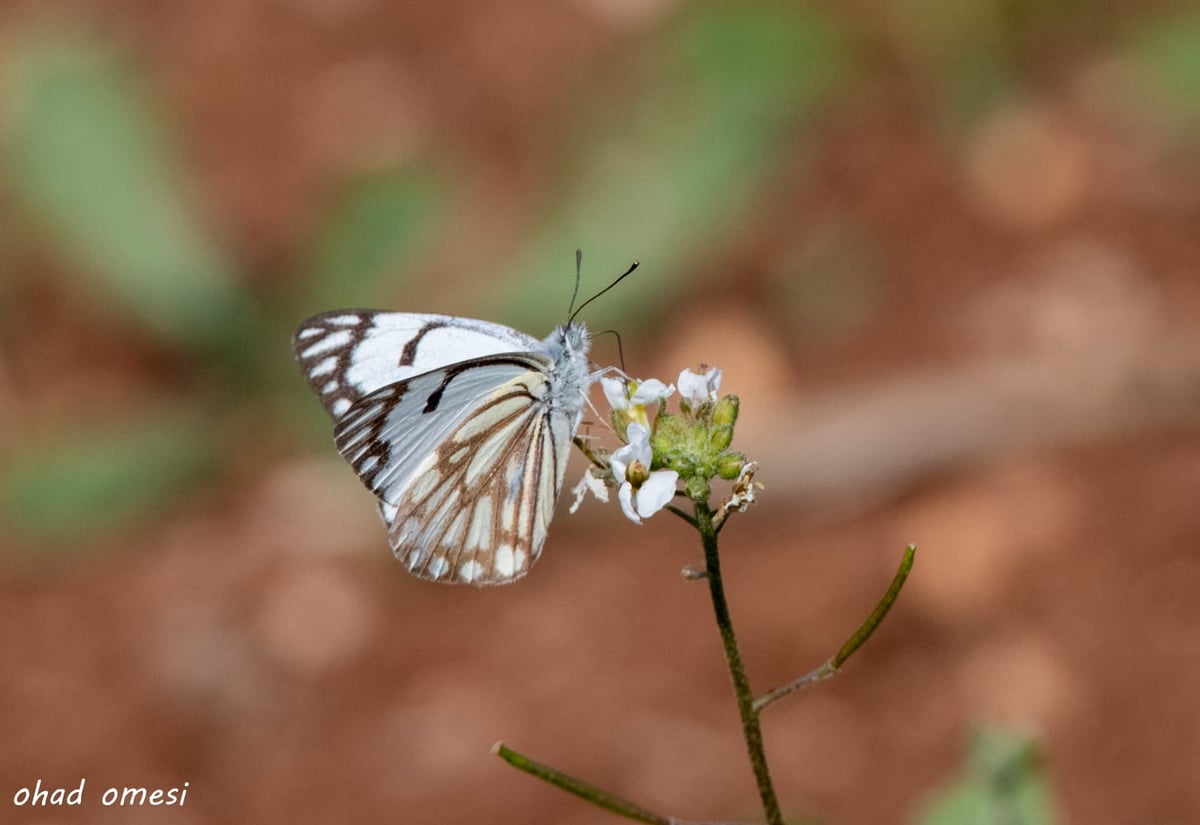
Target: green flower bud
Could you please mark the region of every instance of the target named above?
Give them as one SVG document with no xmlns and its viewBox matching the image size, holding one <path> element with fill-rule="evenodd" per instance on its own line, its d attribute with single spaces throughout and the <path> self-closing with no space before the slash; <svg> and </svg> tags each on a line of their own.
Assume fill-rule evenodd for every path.
<svg viewBox="0 0 1200 825">
<path fill-rule="evenodd" d="M 681 478 L 689 478 L 696 474 L 696 468 L 694 462 L 685 455 L 675 455 L 669 457 L 666 463 L 667 468 L 674 470 L 679 474 Z"/>
<path fill-rule="evenodd" d="M 720 398 L 713 407 L 710 421 L 715 426 L 732 428 L 737 419 L 739 406 L 739 398 L 734 395 L 727 395 Z"/>
<path fill-rule="evenodd" d="M 687 479 L 685 485 L 685 491 L 689 498 L 695 501 L 707 501 L 711 494 L 711 487 L 706 479 L 696 476 Z"/>
<path fill-rule="evenodd" d="M 656 456 L 667 456 L 679 451 L 684 447 L 688 429 L 686 421 L 680 417 L 661 411 L 656 417 L 653 432 L 650 440 L 651 448 Z"/>
<path fill-rule="evenodd" d="M 732 442 L 733 434 L 733 426 L 713 426 L 709 431 L 709 443 L 713 453 L 720 454 L 729 448 Z"/>
<path fill-rule="evenodd" d="M 746 457 L 742 453 L 733 452 L 723 455 L 719 460 L 717 466 L 717 473 L 723 479 L 732 481 L 737 479 L 741 473 L 746 461 Z"/>
</svg>

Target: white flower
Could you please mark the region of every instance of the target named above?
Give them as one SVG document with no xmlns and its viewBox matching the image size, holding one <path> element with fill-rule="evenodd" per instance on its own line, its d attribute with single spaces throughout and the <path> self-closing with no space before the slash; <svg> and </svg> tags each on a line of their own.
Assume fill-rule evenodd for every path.
<svg viewBox="0 0 1200 825">
<path fill-rule="evenodd" d="M 650 379 L 643 381 L 602 377 L 600 381 L 602 389 L 613 412 L 612 423 L 619 435 L 625 438 L 625 430 L 630 422 L 637 422 L 648 429 L 650 425 L 646 407 L 664 400 L 674 393 L 674 385 L 666 385 L 657 379 Z"/>
<path fill-rule="evenodd" d="M 668 504 L 675 494 L 679 474 L 673 470 L 661 470 L 649 471 L 652 459 L 648 428 L 636 422 L 630 422 L 626 434 L 629 442 L 612 454 L 610 461 L 613 473 L 620 485 L 618 497 L 625 515 L 639 525 L 643 518 L 648 518 Z"/>
<path fill-rule="evenodd" d="M 572 515 L 577 511 L 589 490 L 598 500 L 605 503 L 609 501 L 608 490 L 603 481 L 592 473 L 593 468 L 589 466 L 585 471 L 583 476 L 579 483 L 572 489 L 575 499 L 569 510 Z"/>
<path fill-rule="evenodd" d="M 709 367 L 702 373 L 697 373 L 685 368 L 679 375 L 677 383 L 682 398 L 691 408 L 697 408 L 708 402 L 716 401 L 722 378 L 722 371 L 715 367 Z"/>
<path fill-rule="evenodd" d="M 648 379 L 644 381 L 617 379 L 605 376 L 600 381 L 605 396 L 611 408 L 615 410 L 626 410 L 632 407 L 643 407 L 668 398 L 675 390 L 674 385 L 666 385 L 658 379 Z"/>
</svg>

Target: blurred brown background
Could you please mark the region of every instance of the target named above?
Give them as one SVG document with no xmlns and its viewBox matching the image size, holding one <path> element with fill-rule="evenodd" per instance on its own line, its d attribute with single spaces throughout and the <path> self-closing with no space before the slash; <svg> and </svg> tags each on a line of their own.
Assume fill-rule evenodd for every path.
<svg viewBox="0 0 1200 825">
<path fill-rule="evenodd" d="M 667 814 L 753 820 L 757 802 L 705 589 L 678 574 L 702 558 L 695 536 L 667 514 L 638 528 L 596 501 L 556 519 L 543 561 L 518 585 L 481 592 L 419 583 L 393 561 L 370 498 L 332 448 L 328 424 L 289 356 L 291 330 L 313 311 L 359 305 L 482 316 L 543 335 L 564 318 L 578 246 L 588 293 L 640 259 L 640 272 L 587 310 L 592 327 L 620 329 L 629 373 L 671 380 L 685 366 L 716 363 L 743 404 L 736 445 L 762 462 L 760 504 L 723 532 L 727 584 L 752 682 L 760 693 L 821 663 L 873 607 L 909 540 L 920 545 L 915 574 L 890 619 L 836 680 L 770 707 L 762 721 L 784 808 L 799 822 L 930 822 L 925 805 L 965 771 L 969 732 L 980 724 L 1036 740 L 1055 823 L 1200 822 L 1200 285 L 1200 17 L 1188 3 L 867 0 L 852 3 L 715 5 L 666 0 L 384 3 L 377 0 L 213 0 L 203 3 L 0 2 L 0 821 L 25 823 L 616 822 L 488 755 L 496 739 Z M 178 787 L 187 782 L 182 808 L 104 809 L 98 798 L 107 786 Z M 13 807 L 22 786 L 73 787 L 88 779 L 81 808 Z M 594 360 L 615 363 L 614 340 L 601 336 Z"/>
</svg>

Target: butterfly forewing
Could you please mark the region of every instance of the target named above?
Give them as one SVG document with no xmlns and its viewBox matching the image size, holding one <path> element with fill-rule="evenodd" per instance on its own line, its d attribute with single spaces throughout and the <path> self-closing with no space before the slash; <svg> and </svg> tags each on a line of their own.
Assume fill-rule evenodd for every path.
<svg viewBox="0 0 1200 825">
<path fill-rule="evenodd" d="M 344 415 L 357 400 L 383 387 L 442 367 L 487 355 L 534 350 L 542 343 L 534 338 L 502 325 L 445 315 L 381 312 L 369 310 L 342 310 L 319 314 L 307 320 L 293 337 L 293 348 L 309 383 L 335 420 Z"/>
</svg>

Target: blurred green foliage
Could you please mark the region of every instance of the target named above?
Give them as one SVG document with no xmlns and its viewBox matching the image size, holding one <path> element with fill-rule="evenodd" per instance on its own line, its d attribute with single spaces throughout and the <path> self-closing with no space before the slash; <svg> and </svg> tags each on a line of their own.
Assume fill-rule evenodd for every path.
<svg viewBox="0 0 1200 825">
<path fill-rule="evenodd" d="M 692 7 L 629 62 L 640 78 L 633 99 L 601 106 L 601 93 L 595 91 L 572 150 L 573 156 L 550 211 L 509 263 L 502 266 L 485 303 L 498 308 L 498 319 L 540 334 L 563 321 L 571 284 L 572 250 L 583 247 L 588 294 L 624 271 L 634 257 L 640 258 L 644 270 L 622 284 L 619 295 L 588 308 L 588 320 L 596 326 L 619 322 L 625 331 L 662 313 L 691 282 L 690 271 L 736 233 L 758 191 L 771 180 L 786 145 L 803 139 L 802 125 L 820 103 L 828 101 L 849 67 L 848 46 L 838 26 L 823 13 L 801 6 L 740 4 Z M 558 272 L 562 289 L 551 289 Z"/>
<path fill-rule="evenodd" d="M 919 825 L 1052 825 L 1056 820 L 1051 796 L 1042 768 L 1042 760 L 1035 743 L 1025 737 L 1005 731 L 982 729 L 975 734 L 971 746 L 966 774 L 939 792 L 914 820 Z"/>
<path fill-rule="evenodd" d="M 298 297 L 306 315 L 334 307 L 359 307 L 372 305 L 396 286 L 400 279 L 417 271 L 420 255 L 428 250 L 436 236 L 436 229 L 450 194 L 442 178 L 421 165 L 383 170 L 348 185 L 317 232 L 304 277 L 298 284 Z"/>
<path fill-rule="evenodd" d="M 82 284 L 131 313 L 167 340 L 191 347 L 225 349 L 249 330 L 250 308 L 230 260 L 205 231 L 187 194 L 186 175 L 176 159 L 163 119 L 149 102 L 135 71 L 111 50 L 91 40 L 66 35 L 33 39 L 5 61 L 9 115 L 3 158 L 7 182 L 28 212 L 72 261 Z"/>
<path fill-rule="evenodd" d="M 936 108 L 938 125 L 953 133 L 973 123 L 1016 93 L 1020 78 L 1007 9 L 1014 5 L 1006 0 L 978 0 L 964 3 L 959 0 L 888 0 L 889 21 L 898 38 L 898 45 L 927 79 L 935 93 L 932 103 Z"/>
<path fill-rule="evenodd" d="M 6 456 L 0 475 L 0 520 L 7 528 L 39 542 L 43 548 L 59 543 L 66 549 L 87 551 L 91 538 L 104 531 L 123 528 L 159 514 L 162 509 L 178 500 L 219 468 L 220 444 L 219 432 L 197 416 L 172 410 L 143 410 L 136 418 L 105 425 L 86 420 L 24 443 Z"/>
<path fill-rule="evenodd" d="M 1155 107 L 1156 113 L 1177 121 L 1181 127 L 1192 130 L 1200 123 L 1200 9 L 1190 6 L 1182 9 L 1166 12 L 1150 19 L 1134 32 L 1131 53 L 1143 81 L 1154 93 L 1162 97 L 1161 105 Z"/>
</svg>

